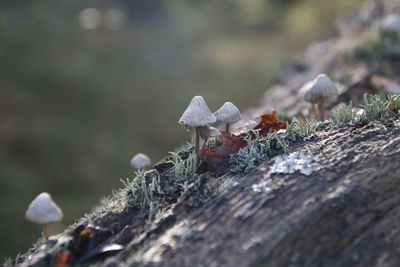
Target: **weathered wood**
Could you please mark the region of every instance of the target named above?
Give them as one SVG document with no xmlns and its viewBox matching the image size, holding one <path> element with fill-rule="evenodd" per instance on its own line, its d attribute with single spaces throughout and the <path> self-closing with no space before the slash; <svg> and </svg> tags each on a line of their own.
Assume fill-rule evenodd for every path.
<svg viewBox="0 0 400 267">
<path fill-rule="evenodd" d="M 300 174 L 274 175 L 269 174 L 270 161 L 265 162 L 262 166 L 240 179 L 237 184 L 219 193 L 202 207 L 189 214 L 179 214 L 171 215 L 174 219 L 170 225 L 157 234 L 150 236 L 138 247 L 133 247 L 138 261 L 147 266 L 400 266 L 400 198 L 400 135 L 400 119 L 386 125 L 377 123 L 369 129 L 355 129 L 348 127 L 331 136 L 321 134 L 313 140 L 297 145 L 296 150 L 317 158 L 323 168 L 308 177 Z M 266 181 L 273 190 L 268 193 L 255 193 L 251 186 Z M 128 245 L 126 251 L 133 251 Z"/>
</svg>

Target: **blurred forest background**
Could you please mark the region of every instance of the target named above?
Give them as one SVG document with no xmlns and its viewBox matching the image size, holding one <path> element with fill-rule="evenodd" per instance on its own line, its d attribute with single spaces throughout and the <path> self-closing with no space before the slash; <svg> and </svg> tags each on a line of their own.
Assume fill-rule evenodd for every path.
<svg viewBox="0 0 400 267">
<path fill-rule="evenodd" d="M 203 95 L 213 111 L 227 101 L 232 101 L 243 109 L 253 104 L 272 82 L 279 68 L 313 41 L 332 28 L 335 17 L 359 4 L 363 0 L 217 0 L 198 1 L 190 0 L 163 1 L 159 0 L 63 0 L 20 1 L 4 0 L 0 4 L 0 198 L 1 204 L 0 237 L 0 258 L 26 251 L 40 235 L 39 227 L 24 220 L 24 212 L 31 200 L 40 192 L 48 191 L 65 212 L 64 225 L 54 226 L 59 231 L 86 213 L 114 188 L 122 186 L 119 179 L 133 176 L 129 164 L 130 158 L 137 152 L 147 153 L 155 161 L 161 159 L 166 153 L 189 139 L 189 134 L 176 123 L 193 95 Z"/>
</svg>

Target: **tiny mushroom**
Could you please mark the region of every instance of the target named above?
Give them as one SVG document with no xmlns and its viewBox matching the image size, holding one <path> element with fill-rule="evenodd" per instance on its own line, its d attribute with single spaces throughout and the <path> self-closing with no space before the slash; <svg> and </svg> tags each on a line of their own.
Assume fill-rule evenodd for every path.
<svg viewBox="0 0 400 267">
<path fill-rule="evenodd" d="M 324 107 L 332 103 L 337 100 L 338 95 L 338 91 L 336 86 L 334 82 L 325 74 L 320 74 L 312 81 L 305 84 L 300 90 L 303 94 L 304 100 L 312 104 L 312 109 L 315 116 L 317 116 L 316 111 L 316 105 L 318 105 L 319 112 L 319 116 L 320 120 L 324 120 Z"/>
<path fill-rule="evenodd" d="M 132 168 L 136 169 L 143 168 L 151 164 L 151 162 L 150 158 L 146 155 L 142 153 L 138 153 L 132 158 L 130 164 Z"/>
<path fill-rule="evenodd" d="M 202 96 L 194 96 L 189 105 L 182 115 L 180 119 L 179 118 L 179 123 L 189 130 L 195 129 L 195 152 L 199 157 L 200 128 L 216 122 L 216 118 L 211 112 Z"/>
<path fill-rule="evenodd" d="M 398 14 L 391 14 L 386 17 L 385 17 L 383 21 L 382 20 L 381 28 L 384 34 L 386 34 L 395 40 L 399 37 L 400 33 L 400 15 Z"/>
<path fill-rule="evenodd" d="M 214 114 L 217 119 L 217 121 L 226 123 L 226 132 L 229 132 L 229 128 L 231 123 L 235 123 L 241 119 L 241 114 L 239 110 L 234 104 L 230 102 L 226 102 L 221 108 L 217 110 Z"/>
<path fill-rule="evenodd" d="M 63 215 L 62 211 L 52 199 L 49 193 L 43 192 L 36 197 L 30 204 L 25 214 L 25 218 L 30 221 L 38 224 L 42 225 L 44 235 L 47 241 L 50 235 L 50 231 L 49 227 L 50 223 L 58 222 L 62 219 Z"/>
<path fill-rule="evenodd" d="M 208 138 L 213 137 L 219 136 L 220 135 L 220 131 L 217 129 L 211 126 L 207 125 L 207 126 L 200 127 L 200 131 L 199 132 L 200 136 L 204 141 L 204 142 L 203 146 L 202 151 L 204 151 Z"/>
</svg>

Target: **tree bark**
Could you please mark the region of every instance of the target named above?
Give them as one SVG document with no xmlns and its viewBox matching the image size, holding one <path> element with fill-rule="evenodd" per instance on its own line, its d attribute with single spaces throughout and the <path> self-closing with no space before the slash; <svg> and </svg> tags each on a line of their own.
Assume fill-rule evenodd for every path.
<svg viewBox="0 0 400 267">
<path fill-rule="evenodd" d="M 160 224 L 158 230 L 150 234 L 139 244 L 134 241 L 124 249 L 136 255 L 140 262 L 146 266 L 400 266 L 400 195 L 400 172 L 399 168 L 400 156 L 400 120 L 383 124 L 379 123 L 359 129 L 347 127 L 332 135 L 320 134 L 311 141 L 297 143 L 293 149 L 316 158 L 322 169 L 307 177 L 298 173 L 290 174 L 269 174 L 271 161 L 266 162 L 247 175 L 239 179 L 237 183 L 217 194 L 202 207 L 187 215 L 178 208 Z M 272 191 L 266 193 L 255 193 L 252 186 L 266 181 Z M 120 253 L 115 259 L 120 261 L 125 253 Z"/>
</svg>

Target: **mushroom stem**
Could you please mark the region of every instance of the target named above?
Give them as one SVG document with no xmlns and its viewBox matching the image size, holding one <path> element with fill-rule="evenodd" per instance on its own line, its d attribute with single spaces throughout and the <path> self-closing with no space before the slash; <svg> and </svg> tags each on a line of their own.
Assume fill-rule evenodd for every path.
<svg viewBox="0 0 400 267">
<path fill-rule="evenodd" d="M 50 226 L 49 228 L 50 224 L 48 223 L 46 223 L 42 225 L 42 230 L 45 237 L 46 242 L 49 238 L 50 234 Z"/>
<path fill-rule="evenodd" d="M 206 143 L 207 143 L 208 138 L 207 136 L 204 140 L 203 145 L 201 150 L 202 152 L 203 155 L 204 153 L 204 151 L 206 147 Z"/>
<path fill-rule="evenodd" d="M 314 103 L 313 103 L 311 108 L 311 112 L 315 118 L 316 120 L 318 117 L 317 105 Z"/>
<path fill-rule="evenodd" d="M 322 104 L 318 104 L 319 114 L 319 119 L 320 121 L 324 121 L 324 109 Z"/>
<path fill-rule="evenodd" d="M 200 156 L 199 151 L 200 135 L 200 129 L 199 127 L 195 127 L 195 149 L 196 155 L 199 157 Z"/>
<path fill-rule="evenodd" d="M 227 122 L 226 125 L 226 132 L 229 133 L 230 124 Z"/>
</svg>

